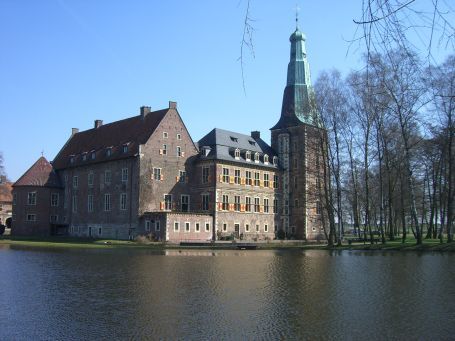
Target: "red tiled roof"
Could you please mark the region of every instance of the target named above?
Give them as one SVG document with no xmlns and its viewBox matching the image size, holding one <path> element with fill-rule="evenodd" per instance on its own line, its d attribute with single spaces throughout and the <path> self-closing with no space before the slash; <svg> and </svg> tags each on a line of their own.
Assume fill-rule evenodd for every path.
<svg viewBox="0 0 455 341">
<path fill-rule="evenodd" d="M 169 109 L 164 109 L 157 111 L 148 113 L 144 118 L 140 115 L 100 126 L 100 127 L 77 133 L 70 138 L 66 144 L 60 151 L 52 163 L 55 169 L 62 169 L 80 165 L 100 162 L 110 160 L 121 159 L 133 156 L 138 153 L 138 146 L 145 143 L 167 113 Z M 113 148 L 111 156 L 106 156 L 106 149 L 109 147 Z M 122 149 L 126 143 L 128 146 L 128 150 L 125 154 Z M 90 157 L 93 151 L 96 155 L 94 160 Z M 83 160 L 83 154 L 86 154 L 86 160 Z M 73 162 L 70 161 L 73 157 Z"/>
<path fill-rule="evenodd" d="M 0 202 L 12 202 L 12 183 L 10 182 L 4 182 L 0 183 Z"/>
<path fill-rule="evenodd" d="M 57 175 L 53 169 L 51 164 L 42 156 L 14 183 L 13 187 L 22 186 L 29 186 L 52 187 L 61 187 L 59 179 Z"/>
</svg>

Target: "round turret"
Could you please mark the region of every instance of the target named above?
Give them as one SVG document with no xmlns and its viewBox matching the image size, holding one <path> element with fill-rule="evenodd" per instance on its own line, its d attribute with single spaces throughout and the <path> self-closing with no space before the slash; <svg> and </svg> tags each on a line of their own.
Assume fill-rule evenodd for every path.
<svg viewBox="0 0 455 341">
<path fill-rule="evenodd" d="M 290 40 L 291 42 L 299 40 L 306 40 L 306 37 L 304 33 L 303 33 L 297 28 L 295 32 L 290 36 Z"/>
</svg>

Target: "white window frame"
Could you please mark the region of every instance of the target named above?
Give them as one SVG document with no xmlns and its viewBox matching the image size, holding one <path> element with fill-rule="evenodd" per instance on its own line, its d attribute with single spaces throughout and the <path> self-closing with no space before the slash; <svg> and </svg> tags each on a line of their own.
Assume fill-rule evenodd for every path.
<svg viewBox="0 0 455 341">
<path fill-rule="evenodd" d="M 37 192 L 35 191 L 31 192 L 28 192 L 27 197 L 27 205 L 30 206 L 35 206 L 37 202 Z"/>
<path fill-rule="evenodd" d="M 174 221 L 174 232 L 179 232 L 179 230 L 180 222 L 178 222 Z"/>
<path fill-rule="evenodd" d="M 111 211 L 112 209 L 111 194 L 109 193 L 105 193 L 104 196 L 104 211 L 107 212 Z"/>
<path fill-rule="evenodd" d="M 88 174 L 87 182 L 89 187 L 93 187 L 94 183 L 94 172 L 92 171 L 91 170 Z"/>
<path fill-rule="evenodd" d="M 146 232 L 150 232 L 151 230 L 151 221 L 149 220 L 145 220 L 145 230 Z"/>
<path fill-rule="evenodd" d="M 200 224 L 201 223 L 197 222 L 195 224 L 195 231 L 196 233 L 200 233 L 201 228 L 200 230 Z"/>
<path fill-rule="evenodd" d="M 59 193 L 51 193 L 51 206 L 54 207 L 58 207 L 59 205 Z M 56 198 L 56 200 L 53 199 Z"/>
<path fill-rule="evenodd" d="M 211 231 L 211 227 L 209 226 L 211 226 L 210 222 L 205 222 L 205 232 L 209 232 Z"/>
<path fill-rule="evenodd" d="M 158 232 L 160 231 L 160 222 L 161 221 L 157 220 L 155 222 L 155 231 Z"/>
<path fill-rule="evenodd" d="M 104 176 L 104 184 L 109 185 L 107 184 L 111 184 L 112 180 L 112 173 L 110 169 L 106 170 L 105 169 Z"/>
<path fill-rule="evenodd" d="M 128 168 L 122 168 L 121 175 L 121 181 L 123 182 L 127 182 L 128 180 Z"/>
<path fill-rule="evenodd" d="M 87 211 L 89 212 L 93 212 L 94 210 L 94 196 L 93 194 L 89 194 L 87 198 Z"/>
<path fill-rule="evenodd" d="M 73 177 L 73 182 L 72 184 L 74 189 L 78 188 L 78 176 L 76 175 L 74 176 Z"/>
<path fill-rule="evenodd" d="M 124 211 L 127 210 L 127 193 L 121 193 L 120 196 L 120 210 Z"/>
<path fill-rule="evenodd" d="M 185 228 L 184 232 L 186 233 L 190 233 L 191 231 L 191 223 L 187 221 L 186 223 L 185 221 Z"/>
</svg>

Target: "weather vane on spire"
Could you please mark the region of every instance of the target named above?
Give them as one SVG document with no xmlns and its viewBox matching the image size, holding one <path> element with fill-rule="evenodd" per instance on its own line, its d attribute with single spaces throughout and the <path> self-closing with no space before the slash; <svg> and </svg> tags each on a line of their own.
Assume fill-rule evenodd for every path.
<svg viewBox="0 0 455 341">
<path fill-rule="evenodd" d="M 295 8 L 296 20 L 295 18 L 296 22 L 296 29 L 298 29 L 298 25 L 299 15 L 300 7 L 299 7 L 297 2 Z"/>
</svg>

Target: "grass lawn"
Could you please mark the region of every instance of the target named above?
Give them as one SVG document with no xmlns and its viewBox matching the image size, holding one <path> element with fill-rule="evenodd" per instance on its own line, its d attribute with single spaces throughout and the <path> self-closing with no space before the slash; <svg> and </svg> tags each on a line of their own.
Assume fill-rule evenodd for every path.
<svg viewBox="0 0 455 341">
<path fill-rule="evenodd" d="M 374 244 L 359 242 L 355 242 L 350 245 L 344 242 L 342 246 L 337 246 L 330 248 L 325 244 L 308 243 L 301 241 L 294 241 L 278 242 L 280 241 L 258 243 L 259 249 L 290 249 L 313 250 L 370 250 L 385 251 L 389 250 L 406 251 L 434 251 L 455 252 L 455 243 L 440 243 L 438 239 L 424 239 L 422 245 L 417 246 L 414 238 L 406 238 L 406 240 L 403 244 L 400 237 L 394 241 L 387 241 L 384 245 L 380 243 Z M 181 249 L 190 248 L 192 249 L 209 248 L 213 247 L 182 247 L 177 244 L 153 243 L 144 243 L 135 241 L 96 239 L 90 239 L 63 237 L 22 237 L 0 236 L 0 245 L 11 245 L 41 247 L 72 248 L 102 248 L 106 249 L 113 248 L 128 248 L 165 249 Z M 215 245 L 213 248 L 231 248 L 232 244 L 228 243 L 224 243 Z"/>
</svg>

